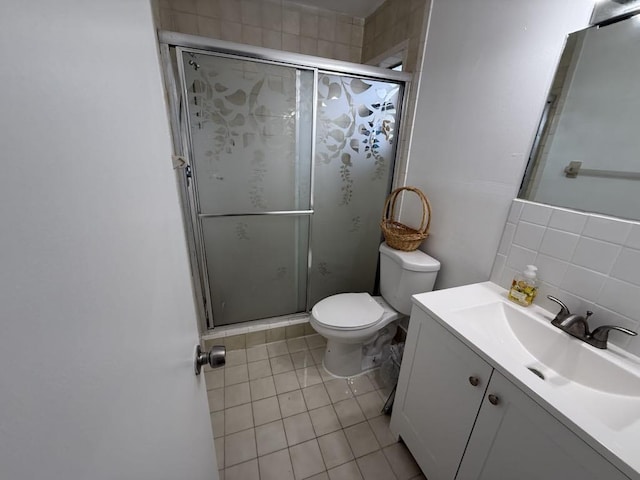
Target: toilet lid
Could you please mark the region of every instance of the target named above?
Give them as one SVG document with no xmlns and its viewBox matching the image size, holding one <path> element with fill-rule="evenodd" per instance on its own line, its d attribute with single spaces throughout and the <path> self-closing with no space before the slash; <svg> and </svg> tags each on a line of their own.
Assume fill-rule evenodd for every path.
<svg viewBox="0 0 640 480">
<path fill-rule="evenodd" d="M 344 329 L 350 329 L 363 328 L 378 322 L 382 317 L 384 313 L 384 309 L 367 293 L 346 293 L 331 296 L 322 300 L 315 305 L 312 310 L 312 314 L 316 321 L 331 328 Z"/>
</svg>

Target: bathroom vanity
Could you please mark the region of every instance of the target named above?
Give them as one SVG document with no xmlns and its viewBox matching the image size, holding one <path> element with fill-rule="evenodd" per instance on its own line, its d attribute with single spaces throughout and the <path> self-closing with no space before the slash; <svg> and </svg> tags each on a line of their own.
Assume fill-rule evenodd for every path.
<svg viewBox="0 0 640 480">
<path fill-rule="evenodd" d="M 536 306 L 524 308 L 507 301 L 507 291 L 490 282 L 414 295 L 414 303 L 391 423 L 393 434 L 400 435 L 429 480 L 478 479 L 581 479 L 606 480 L 640 479 L 640 360 L 613 346 L 600 351 L 550 325 L 554 315 Z"/>
</svg>

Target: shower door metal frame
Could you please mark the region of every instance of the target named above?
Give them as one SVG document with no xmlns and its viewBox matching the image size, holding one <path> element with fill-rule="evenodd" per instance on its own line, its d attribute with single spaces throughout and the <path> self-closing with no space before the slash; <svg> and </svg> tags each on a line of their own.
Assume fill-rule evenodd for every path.
<svg viewBox="0 0 640 480">
<path fill-rule="evenodd" d="M 404 113 L 408 102 L 411 74 L 370 66 L 252 46 L 203 37 L 160 30 L 158 34 L 160 49 L 169 105 L 169 114 L 176 154 L 185 158 L 187 168 L 178 176 L 183 206 L 188 245 L 194 281 L 195 294 L 203 332 L 215 328 L 201 222 L 201 218 L 263 215 L 312 216 L 314 205 L 314 182 L 316 135 L 317 86 L 319 73 L 342 75 L 374 80 L 393 81 L 399 84 L 402 100 L 398 108 L 399 125 L 392 169 L 388 190 L 390 189 L 396 176 L 397 158 L 401 139 L 407 129 Z M 269 64 L 311 71 L 314 76 L 312 110 L 310 197 L 308 210 L 301 210 L 224 214 L 200 214 L 197 193 L 197 187 L 188 169 L 194 169 L 190 122 L 186 106 L 188 101 L 183 62 L 180 61 L 183 51 Z M 311 240 L 312 236 L 312 223 L 310 219 L 307 258 L 306 309 L 309 310 L 310 275 L 312 260 Z M 176 80 L 173 68 L 174 59 L 180 78 Z M 175 55 L 171 55 L 171 48 L 175 49 Z"/>
</svg>

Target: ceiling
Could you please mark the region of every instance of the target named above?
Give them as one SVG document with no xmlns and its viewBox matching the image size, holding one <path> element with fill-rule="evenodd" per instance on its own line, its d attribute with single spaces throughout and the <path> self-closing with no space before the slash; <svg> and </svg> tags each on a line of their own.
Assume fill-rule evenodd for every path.
<svg viewBox="0 0 640 480">
<path fill-rule="evenodd" d="M 356 17 L 365 18 L 375 11 L 385 0 L 291 0 L 286 3 L 296 3 L 311 6 L 322 9 L 334 11 Z"/>
</svg>

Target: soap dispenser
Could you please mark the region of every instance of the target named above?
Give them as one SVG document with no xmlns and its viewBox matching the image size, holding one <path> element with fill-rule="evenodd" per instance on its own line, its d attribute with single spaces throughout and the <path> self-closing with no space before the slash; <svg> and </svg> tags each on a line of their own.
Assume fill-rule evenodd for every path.
<svg viewBox="0 0 640 480">
<path fill-rule="evenodd" d="M 527 265 L 525 270 L 521 274 L 517 274 L 513 280 L 508 296 L 510 300 L 523 306 L 529 306 L 533 301 L 537 293 L 538 288 L 537 271 L 537 267 L 533 265 Z"/>
</svg>

